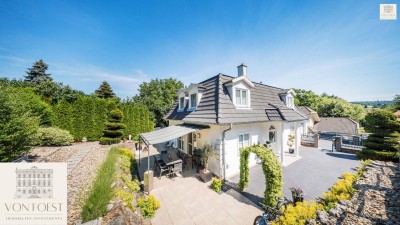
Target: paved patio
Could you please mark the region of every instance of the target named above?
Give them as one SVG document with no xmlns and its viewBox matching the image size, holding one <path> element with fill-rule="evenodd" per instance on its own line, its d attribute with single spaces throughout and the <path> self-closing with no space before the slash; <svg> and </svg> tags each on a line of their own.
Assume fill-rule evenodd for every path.
<svg viewBox="0 0 400 225">
<path fill-rule="evenodd" d="M 282 167 L 284 179 L 283 178 L 284 185 L 283 190 L 285 198 L 292 199 L 289 188 L 295 185 L 301 187 L 306 193 L 305 199 L 310 200 L 315 200 L 330 188 L 344 172 L 353 172 L 355 168 L 360 165 L 360 162 L 355 155 L 338 152 L 331 152 L 331 141 L 324 140 L 320 140 L 320 148 L 315 148 L 300 146 L 300 159 Z M 265 188 L 265 180 L 261 165 L 258 165 L 250 169 L 249 185 L 242 194 L 246 196 L 254 202 L 262 201 Z M 238 175 L 229 179 L 234 183 L 238 183 L 239 179 Z"/>
<path fill-rule="evenodd" d="M 235 224 L 239 225 L 244 224 L 252 224 L 256 216 L 262 214 L 262 211 L 253 203 L 245 197 L 232 189 L 227 190 L 219 194 L 215 192 L 210 188 L 211 182 L 205 183 L 199 180 L 195 166 L 192 170 L 191 164 L 189 161 L 189 170 L 183 169 L 183 176 L 180 175 L 172 179 L 162 175 L 161 179 L 154 178 L 154 189 L 150 192 L 161 202 L 161 207 L 157 211 L 155 217 L 151 221 L 153 225 L 178 225 L 183 224 L 187 225 L 194 224 Z M 141 166 L 139 170 L 140 176 L 142 176 L 147 167 L 147 158 L 141 159 Z M 150 148 L 150 155 L 159 154 L 156 148 Z M 147 151 L 140 156 L 147 156 Z M 157 145 L 159 149 L 163 147 L 162 145 Z M 153 165 L 152 159 L 149 165 Z"/>
</svg>

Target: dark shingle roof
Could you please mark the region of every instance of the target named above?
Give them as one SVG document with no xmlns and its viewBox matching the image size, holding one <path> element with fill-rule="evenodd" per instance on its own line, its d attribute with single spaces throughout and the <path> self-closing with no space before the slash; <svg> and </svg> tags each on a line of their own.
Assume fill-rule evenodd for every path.
<svg viewBox="0 0 400 225">
<path fill-rule="evenodd" d="M 307 116 L 308 118 L 311 114 L 311 113 L 315 112 L 315 113 L 317 112 L 312 109 L 306 106 L 299 106 L 297 107 L 296 105 L 297 108 L 302 114 Z"/>
<path fill-rule="evenodd" d="M 305 116 L 292 109 L 286 107 L 279 95 L 280 93 L 287 92 L 287 90 L 257 83 L 254 83 L 254 88 L 251 89 L 251 109 L 238 109 L 235 107 L 226 87 L 224 84 L 228 83 L 235 77 L 219 74 L 200 83 L 205 89 L 196 111 L 188 112 L 186 108 L 183 112 L 178 112 L 178 102 L 175 103 L 170 112 L 166 115 L 166 119 L 173 120 L 182 120 L 186 122 L 216 124 L 241 123 L 271 121 L 293 121 L 306 119 Z"/>
<path fill-rule="evenodd" d="M 321 117 L 319 122 L 315 124 L 313 128 L 318 131 L 321 132 L 330 132 L 346 134 L 357 134 L 357 131 L 359 126 L 357 122 L 349 118 L 335 117 Z"/>
</svg>

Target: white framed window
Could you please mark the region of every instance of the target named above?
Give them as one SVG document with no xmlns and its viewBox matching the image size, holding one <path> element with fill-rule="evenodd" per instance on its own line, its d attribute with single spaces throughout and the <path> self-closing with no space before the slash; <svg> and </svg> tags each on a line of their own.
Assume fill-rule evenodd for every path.
<svg viewBox="0 0 400 225">
<path fill-rule="evenodd" d="M 184 151 L 184 142 L 183 137 L 179 137 L 177 141 L 177 146 L 179 150 Z"/>
<path fill-rule="evenodd" d="M 294 106 L 294 100 L 292 96 L 288 96 L 287 99 L 288 103 L 287 101 L 287 106 L 288 108 L 292 108 L 293 110 Z"/>
<path fill-rule="evenodd" d="M 191 94 L 190 97 L 190 108 L 194 109 L 195 108 L 197 107 L 197 94 L 195 93 L 196 94 Z"/>
<path fill-rule="evenodd" d="M 235 92 L 235 102 L 236 106 L 243 107 L 248 107 L 248 91 L 246 90 L 240 89 L 236 89 Z"/>
<path fill-rule="evenodd" d="M 240 149 L 244 147 L 246 147 L 250 145 L 250 137 L 249 133 L 245 133 L 243 134 L 239 134 L 238 137 L 238 156 L 240 156 Z"/>
<path fill-rule="evenodd" d="M 182 96 L 179 100 L 179 109 L 182 110 L 184 109 L 185 105 L 184 106 L 185 100 L 184 96 L 183 98 Z"/>
</svg>

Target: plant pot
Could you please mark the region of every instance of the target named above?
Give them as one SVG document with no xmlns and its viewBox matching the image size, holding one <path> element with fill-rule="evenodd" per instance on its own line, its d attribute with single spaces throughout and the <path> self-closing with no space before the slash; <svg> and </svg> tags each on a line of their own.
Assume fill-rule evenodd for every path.
<svg viewBox="0 0 400 225">
<path fill-rule="evenodd" d="M 293 148 L 289 148 L 289 153 L 292 154 L 294 153 L 294 149 Z"/>
<path fill-rule="evenodd" d="M 208 170 L 205 171 L 201 170 L 199 172 L 199 176 L 202 181 L 206 183 L 212 180 L 212 172 Z"/>
<path fill-rule="evenodd" d="M 292 196 L 293 200 L 293 203 L 296 204 L 298 202 L 303 202 L 304 201 L 304 197 Z"/>
</svg>

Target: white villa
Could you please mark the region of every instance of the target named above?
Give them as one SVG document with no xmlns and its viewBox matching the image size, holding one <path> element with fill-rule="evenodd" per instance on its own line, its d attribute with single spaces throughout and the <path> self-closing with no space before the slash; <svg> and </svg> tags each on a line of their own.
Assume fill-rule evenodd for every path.
<svg viewBox="0 0 400 225">
<path fill-rule="evenodd" d="M 146 144 L 161 143 L 161 141 L 176 140 L 176 147 L 190 155 L 193 153 L 194 148 L 200 148 L 205 144 L 210 144 L 215 147 L 216 155 L 209 163 L 209 169 L 216 175 L 226 178 L 231 177 L 239 173 L 239 163 L 240 159 L 239 148 L 255 144 L 264 144 L 269 141 L 274 152 L 283 164 L 289 151 L 288 136 L 292 134 L 295 138 L 293 145 L 294 150 L 293 157 L 298 157 L 298 151 L 301 139 L 301 134 L 307 133 L 307 123 L 309 118 L 301 113 L 294 105 L 295 92 L 290 89 L 284 89 L 250 81 L 248 77 L 246 65 L 242 64 L 238 68 L 238 76 L 234 77 L 223 74 L 219 74 L 197 84 L 190 84 L 187 88 L 179 90 L 177 101 L 165 118 L 169 122 L 169 126 L 157 132 L 157 137 L 149 135 L 148 139 L 155 138 L 152 143 Z M 254 154 L 250 156 L 250 166 L 255 165 L 258 160 Z"/>
</svg>

